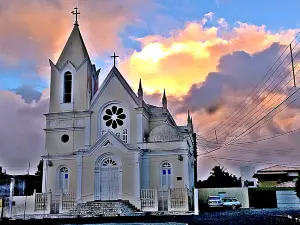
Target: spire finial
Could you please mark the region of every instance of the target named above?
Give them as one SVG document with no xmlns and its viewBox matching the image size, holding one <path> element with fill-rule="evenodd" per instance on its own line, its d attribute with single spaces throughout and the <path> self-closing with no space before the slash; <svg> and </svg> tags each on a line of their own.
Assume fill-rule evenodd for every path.
<svg viewBox="0 0 300 225">
<path fill-rule="evenodd" d="M 164 108 L 167 108 L 167 100 L 165 90 L 165 88 L 163 94 L 162 103 Z"/>
<path fill-rule="evenodd" d="M 76 6 L 72 12 L 71 12 L 74 16 L 75 14 L 75 24 L 73 24 L 79 26 L 78 23 L 78 15 L 81 13 L 77 11 L 79 10 L 78 9 Z"/>
<path fill-rule="evenodd" d="M 191 121 L 190 113 L 188 109 L 188 114 L 187 123 L 189 124 Z"/>
<path fill-rule="evenodd" d="M 138 100 L 139 104 L 138 102 L 139 107 L 142 107 L 143 105 L 143 92 L 141 79 L 140 77 L 138 92 Z"/>
<path fill-rule="evenodd" d="M 140 77 L 138 92 L 138 96 L 142 96 L 143 95 L 142 82 Z"/>
</svg>

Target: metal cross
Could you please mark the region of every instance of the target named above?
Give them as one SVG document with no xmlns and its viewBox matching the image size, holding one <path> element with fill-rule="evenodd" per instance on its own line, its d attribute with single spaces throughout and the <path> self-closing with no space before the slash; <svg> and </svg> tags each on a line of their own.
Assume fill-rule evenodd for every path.
<svg viewBox="0 0 300 225">
<path fill-rule="evenodd" d="M 73 8 L 76 10 L 71 12 L 71 13 L 75 15 L 75 24 L 73 25 L 78 25 L 78 17 L 77 16 L 81 13 L 77 11 L 79 9 L 77 7 Z"/>
<path fill-rule="evenodd" d="M 116 55 L 115 56 L 115 51 L 113 56 L 109 56 L 112 58 L 114 58 L 114 67 L 115 65 L 115 61 L 117 57 L 120 57 Z"/>
</svg>

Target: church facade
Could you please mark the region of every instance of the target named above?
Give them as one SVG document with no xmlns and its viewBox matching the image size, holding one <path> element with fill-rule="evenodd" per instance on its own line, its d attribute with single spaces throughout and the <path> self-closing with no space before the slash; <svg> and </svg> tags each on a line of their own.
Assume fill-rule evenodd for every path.
<svg viewBox="0 0 300 225">
<path fill-rule="evenodd" d="M 142 80 L 140 80 L 138 91 L 134 92 L 115 65 L 112 68 L 101 85 L 97 84 L 100 73 L 92 63 L 80 32 L 78 23 L 76 23 L 62 52 L 57 62 L 53 63 L 50 59 L 51 73 L 50 98 L 49 113 L 45 114 L 46 118 L 46 138 L 43 173 L 43 193 L 51 192 L 53 199 L 63 193 L 72 193 L 77 203 L 81 203 L 98 200 L 102 201 L 119 200 L 127 200 L 139 209 L 143 209 L 141 202 L 147 197 L 147 193 L 154 193 L 158 203 L 157 209 L 167 210 L 159 199 L 170 199 L 170 190 L 185 190 L 187 196 L 191 201 L 194 185 L 194 178 L 193 129 L 192 118 L 187 114 L 187 124 L 179 127 L 168 110 L 165 90 L 163 93 L 161 106 L 155 106 L 146 103 L 143 98 Z"/>
</svg>

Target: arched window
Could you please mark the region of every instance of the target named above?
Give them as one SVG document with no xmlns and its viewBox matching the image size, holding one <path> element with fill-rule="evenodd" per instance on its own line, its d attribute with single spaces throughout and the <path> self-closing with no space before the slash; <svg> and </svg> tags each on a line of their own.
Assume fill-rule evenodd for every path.
<svg viewBox="0 0 300 225">
<path fill-rule="evenodd" d="M 63 192 L 67 192 L 69 187 L 68 188 L 69 184 L 69 176 L 68 169 L 66 167 L 62 167 L 61 169 L 60 167 L 59 174 L 59 190 Z"/>
<path fill-rule="evenodd" d="M 68 71 L 64 74 L 64 94 L 63 99 L 64 103 L 69 103 L 71 102 L 72 90 L 72 73 Z"/>
<path fill-rule="evenodd" d="M 111 158 L 108 158 L 103 161 L 101 166 L 105 168 L 110 167 L 116 167 L 117 165 L 116 161 Z"/>
<path fill-rule="evenodd" d="M 164 188 L 170 188 L 171 184 L 171 180 L 172 172 L 171 164 L 168 162 L 163 162 L 161 166 L 161 187 Z"/>
</svg>

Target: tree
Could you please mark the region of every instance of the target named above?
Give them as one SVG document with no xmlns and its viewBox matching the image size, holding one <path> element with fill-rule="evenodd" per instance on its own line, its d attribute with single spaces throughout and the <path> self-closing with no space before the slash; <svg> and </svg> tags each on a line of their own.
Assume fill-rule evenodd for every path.
<svg viewBox="0 0 300 225">
<path fill-rule="evenodd" d="M 43 160 L 41 159 L 37 167 L 37 172 L 36 170 L 35 176 L 38 178 L 35 180 L 35 184 L 34 186 L 37 192 L 38 193 L 42 192 L 42 183 L 43 167 Z"/>
<path fill-rule="evenodd" d="M 224 168 L 219 167 L 221 166 L 215 166 L 212 170 L 211 174 L 208 178 L 208 179 L 203 181 L 199 180 L 197 183 L 199 188 L 211 188 L 230 187 L 241 187 L 241 178 L 238 178 L 234 175 L 230 174 L 224 170 Z"/>
<path fill-rule="evenodd" d="M 299 176 L 295 184 L 295 191 L 298 198 L 300 198 L 300 181 Z"/>
<path fill-rule="evenodd" d="M 35 175 L 41 177 L 42 177 L 43 169 L 43 160 L 41 159 L 37 167 L 38 170 L 36 171 Z"/>
</svg>

